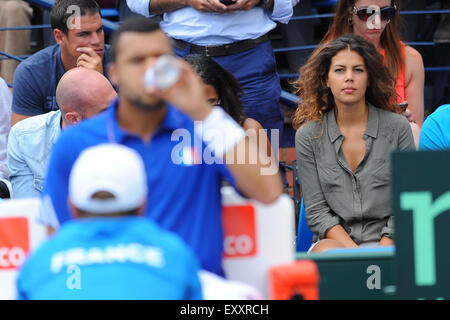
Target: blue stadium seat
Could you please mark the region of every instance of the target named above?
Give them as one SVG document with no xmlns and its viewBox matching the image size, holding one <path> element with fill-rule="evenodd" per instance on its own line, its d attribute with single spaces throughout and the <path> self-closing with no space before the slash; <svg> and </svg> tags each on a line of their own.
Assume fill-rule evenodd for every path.
<svg viewBox="0 0 450 320">
<path fill-rule="evenodd" d="M 295 215 L 297 231 L 296 250 L 298 252 L 304 252 L 308 251 L 312 244 L 313 232 L 309 229 L 308 224 L 306 221 L 305 209 L 305 205 L 303 203 L 303 199 L 301 190 L 300 185 L 300 179 L 298 176 L 298 172 L 297 159 L 292 162 L 292 169 L 294 176 L 294 186 L 293 184 L 294 193 Z"/>
<path fill-rule="evenodd" d="M 104 18 L 117 18 L 119 15 L 118 10 L 114 8 L 105 8 L 101 9 L 101 16 Z"/>
<path fill-rule="evenodd" d="M 312 244 L 313 234 L 309 228 L 307 224 L 305 213 L 305 209 L 301 192 L 300 180 L 298 176 L 298 171 L 297 160 L 292 161 L 293 179 L 293 184 L 295 211 L 297 232 L 296 247 L 296 252 L 307 252 Z"/>
<path fill-rule="evenodd" d="M 336 5 L 338 1 L 339 0 L 314 0 L 312 3 L 313 7 L 317 8 L 324 7 L 332 7 Z"/>
<path fill-rule="evenodd" d="M 298 228 L 296 244 L 296 251 L 299 252 L 307 252 L 311 246 L 312 245 L 313 233 L 309 228 L 307 224 L 305 213 L 304 203 L 303 202 L 303 198 L 301 198 L 300 210 L 299 213 Z"/>
</svg>

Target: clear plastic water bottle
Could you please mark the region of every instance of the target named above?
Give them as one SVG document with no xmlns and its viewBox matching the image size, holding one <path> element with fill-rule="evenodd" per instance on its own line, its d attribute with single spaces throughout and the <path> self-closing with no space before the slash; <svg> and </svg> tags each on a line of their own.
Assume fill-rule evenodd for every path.
<svg viewBox="0 0 450 320">
<path fill-rule="evenodd" d="M 146 71 L 144 78 L 144 86 L 148 88 L 149 87 L 155 87 L 162 90 L 166 90 L 174 84 L 176 83 L 180 75 L 180 69 L 177 62 L 176 58 L 170 55 L 161 55 L 157 60 L 155 64 Z"/>
</svg>

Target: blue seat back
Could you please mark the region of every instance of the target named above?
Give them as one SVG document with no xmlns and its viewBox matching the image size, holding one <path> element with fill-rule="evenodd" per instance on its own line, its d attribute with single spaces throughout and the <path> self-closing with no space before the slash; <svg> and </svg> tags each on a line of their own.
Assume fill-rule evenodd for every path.
<svg viewBox="0 0 450 320">
<path fill-rule="evenodd" d="M 338 0 L 316 0 L 312 2 L 313 7 L 317 8 L 326 7 L 331 7 L 335 6 L 338 2 Z"/>
<path fill-rule="evenodd" d="M 309 228 L 307 224 L 305 213 L 305 209 L 303 201 L 303 197 L 302 196 L 300 206 L 298 224 L 298 228 L 296 244 L 296 251 L 299 252 L 307 252 L 311 246 L 312 245 L 313 233 Z"/>
</svg>

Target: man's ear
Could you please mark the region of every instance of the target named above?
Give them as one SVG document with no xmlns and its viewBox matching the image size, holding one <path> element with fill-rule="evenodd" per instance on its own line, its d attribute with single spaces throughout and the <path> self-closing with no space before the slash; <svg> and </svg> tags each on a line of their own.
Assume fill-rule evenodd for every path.
<svg viewBox="0 0 450 320">
<path fill-rule="evenodd" d="M 53 34 L 56 42 L 60 45 L 62 44 L 64 39 L 67 36 L 64 33 L 64 32 L 57 28 L 56 28 L 54 29 L 53 30 Z"/>
<path fill-rule="evenodd" d="M 77 112 L 73 111 L 70 111 L 66 113 L 64 117 L 65 119 L 66 124 L 67 124 L 71 125 L 79 122 L 83 119 L 82 118 Z"/>
<path fill-rule="evenodd" d="M 117 73 L 116 66 L 114 62 L 110 62 L 107 67 L 108 71 L 108 77 L 111 82 L 117 87 L 118 85 Z"/>
</svg>

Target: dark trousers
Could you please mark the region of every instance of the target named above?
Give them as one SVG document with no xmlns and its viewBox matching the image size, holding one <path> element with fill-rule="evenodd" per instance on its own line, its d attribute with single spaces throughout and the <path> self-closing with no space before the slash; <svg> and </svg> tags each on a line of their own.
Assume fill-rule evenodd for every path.
<svg viewBox="0 0 450 320">
<path fill-rule="evenodd" d="M 281 137 L 284 123 L 279 101 L 281 92 L 280 80 L 276 68 L 276 61 L 270 41 L 266 41 L 257 45 L 255 48 L 235 54 L 221 57 L 214 57 L 212 58 L 224 68 L 233 73 L 235 77 L 239 80 L 244 90 L 244 96 L 242 99 L 245 115 L 258 121 L 266 129 L 279 129 L 279 137 Z M 190 53 L 190 46 L 188 45 L 185 51 L 175 48 L 176 55 L 182 57 Z M 270 131 L 268 134 L 270 140 Z"/>
</svg>

